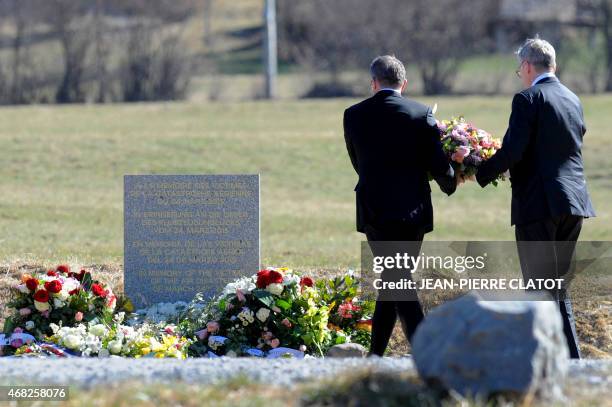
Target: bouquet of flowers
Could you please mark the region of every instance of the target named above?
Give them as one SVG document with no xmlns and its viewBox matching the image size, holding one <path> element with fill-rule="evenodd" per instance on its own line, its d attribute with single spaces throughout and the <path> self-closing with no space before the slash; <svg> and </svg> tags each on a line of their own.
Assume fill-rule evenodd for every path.
<svg viewBox="0 0 612 407">
<path fill-rule="evenodd" d="M 454 170 L 462 174 L 465 178 L 473 180 L 479 165 L 494 155 L 501 146 L 499 139 L 493 138 L 487 131 L 477 128 L 469 123 L 461 116 L 437 122 L 443 149 L 451 161 Z M 500 175 L 492 184 L 496 186 L 498 180 L 504 180 L 504 176 Z"/>
<path fill-rule="evenodd" d="M 73 326 L 96 319 L 103 323 L 111 323 L 115 312 L 117 298 L 109 287 L 97 281 L 93 280 L 90 272 L 83 270 L 77 273 L 71 272 L 69 265 L 60 265 L 54 269 L 32 275 L 24 274 L 21 278 L 21 282 L 13 288 L 13 298 L 6 304 L 16 311 L 5 322 L 3 332 L 8 335 L 12 334 L 17 328 L 19 332 L 25 332 L 40 340 L 54 333 L 50 325 Z"/>
<path fill-rule="evenodd" d="M 350 341 L 350 335 L 358 329 L 357 325 L 371 305 L 363 305 L 354 298 L 356 283 L 350 276 L 347 281 L 350 286 L 321 282 L 317 284 L 309 277 L 302 277 L 285 268 L 270 268 L 262 270 L 255 275 L 240 279 L 227 285 L 220 296 L 216 298 L 205 307 L 197 307 L 195 312 L 188 312 L 183 329 L 191 327 L 197 341 L 190 348 L 196 355 L 263 356 L 281 353 L 297 355 L 308 353 L 323 355 L 332 344 Z M 362 342 L 369 342 L 367 326 L 363 326 Z M 340 324 L 335 326 L 332 321 Z"/>
<path fill-rule="evenodd" d="M 324 303 L 329 304 L 330 312 L 328 327 L 332 332 L 332 344 L 339 344 L 349 342 L 358 343 L 368 348 L 371 341 L 371 332 L 372 324 L 371 315 L 373 314 L 375 301 L 369 300 L 362 300 L 357 297 L 358 291 L 358 281 L 350 270 L 349 272 L 344 275 L 330 279 L 324 279 L 317 281 L 316 287 L 321 299 Z"/>
<path fill-rule="evenodd" d="M 153 325 L 145 324 L 135 327 L 122 324 L 124 313 L 117 313 L 110 325 L 104 324 L 95 319 L 87 323 L 81 323 L 72 327 L 68 326 L 62 327 L 53 323 L 49 324 L 54 334 L 46 338 L 45 342 L 25 344 L 15 351 L 15 355 L 46 355 L 67 356 L 106 357 L 111 355 L 137 358 L 141 357 L 172 358 L 186 359 L 190 341 L 176 333 L 176 327 L 171 325 Z"/>
</svg>

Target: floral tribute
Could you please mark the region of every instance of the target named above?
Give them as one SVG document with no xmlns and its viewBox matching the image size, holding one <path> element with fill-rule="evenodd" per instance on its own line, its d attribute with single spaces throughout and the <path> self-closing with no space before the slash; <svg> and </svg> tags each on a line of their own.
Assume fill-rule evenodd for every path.
<svg viewBox="0 0 612 407">
<path fill-rule="evenodd" d="M 285 357 L 303 357 L 307 354 L 323 356 L 332 345 L 353 341 L 369 347 L 373 301 L 359 299 L 357 279 L 350 272 L 342 276 L 315 281 L 312 277 L 301 276 L 286 268 L 268 268 L 228 284 L 219 295 L 209 301 L 198 295 L 190 304 L 164 308 L 180 310 L 176 315 L 163 315 L 143 309 L 131 314 L 128 306 L 129 302 L 117 297 L 107 285 L 94 279 L 86 269 L 74 274 L 67 265 L 63 265 L 47 272 L 23 275 L 19 284 L 15 285 L 12 298 L 8 305 L 15 312 L 6 320 L 0 340 L 0 354 L 24 356 L 106 356 L 175 358 L 233 356 Z M 156 318 L 147 318 L 153 313 Z"/>
<path fill-rule="evenodd" d="M 437 121 L 443 149 L 447 155 L 454 169 L 468 179 L 473 180 L 478 168 L 482 162 L 487 160 L 494 155 L 501 146 L 500 140 L 491 136 L 487 131 L 478 128 L 466 121 L 464 117 L 460 116 L 447 120 Z M 504 180 L 504 176 L 500 175 L 492 184 L 496 186 L 498 181 Z"/>
<path fill-rule="evenodd" d="M 322 279 L 316 282 L 311 277 L 302 277 L 287 268 L 268 268 L 250 277 L 245 277 L 227 285 L 221 294 L 205 306 L 189 310 L 183 326 L 194 333 L 195 343 L 189 348 L 194 356 L 208 355 L 213 357 L 219 355 L 240 356 L 244 355 L 259 356 L 284 355 L 303 356 L 303 353 L 323 356 L 331 345 L 353 341 L 369 346 L 371 326 L 369 317 L 373 309 L 373 301 L 361 301 L 356 297 L 358 285 L 352 273 L 332 279 Z"/>
<path fill-rule="evenodd" d="M 14 295 L 12 299 L 7 305 L 15 310 L 14 314 L 7 319 L 4 329 L 5 333 L 10 333 L 17 328 L 26 331 L 37 339 L 41 339 L 53 333 L 51 325 L 73 326 L 82 322 L 86 323 L 95 319 L 103 323 L 108 323 L 112 322 L 117 302 L 117 298 L 110 288 L 104 284 L 93 279 L 91 273 L 85 270 L 74 273 L 68 265 L 61 265 L 53 269 L 36 275 L 24 274 L 21 278 L 21 282 L 13 287 Z"/>
</svg>

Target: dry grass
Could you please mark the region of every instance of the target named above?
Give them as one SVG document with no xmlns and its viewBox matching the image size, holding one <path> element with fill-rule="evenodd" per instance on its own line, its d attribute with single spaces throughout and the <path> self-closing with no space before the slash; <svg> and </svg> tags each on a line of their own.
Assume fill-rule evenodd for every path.
<svg viewBox="0 0 612 407">
<path fill-rule="evenodd" d="M 275 386 L 273 377 L 266 383 L 255 383 L 242 378 L 235 379 L 212 386 L 189 385 L 184 383 L 168 383 L 161 385 L 144 385 L 133 382 L 85 391 L 77 390 L 71 391 L 70 400 L 62 405 L 71 406 L 100 406 L 104 405 L 123 406 L 232 406 L 260 406 L 313 407 L 318 406 L 337 407 L 352 406 L 357 407 L 382 406 L 393 407 L 397 406 L 482 407 L 496 405 L 510 407 L 516 406 L 547 407 L 565 406 L 569 403 L 573 406 L 610 406 L 607 391 L 603 386 L 585 386 L 583 379 L 570 377 L 566 387 L 567 401 L 554 402 L 541 400 L 517 400 L 511 401 L 499 399 L 488 401 L 462 398 L 458 396 L 446 396 L 428 389 L 413 372 L 392 374 L 371 372 L 367 370 L 358 370 L 333 379 L 299 384 L 294 388 L 288 389 Z"/>
</svg>

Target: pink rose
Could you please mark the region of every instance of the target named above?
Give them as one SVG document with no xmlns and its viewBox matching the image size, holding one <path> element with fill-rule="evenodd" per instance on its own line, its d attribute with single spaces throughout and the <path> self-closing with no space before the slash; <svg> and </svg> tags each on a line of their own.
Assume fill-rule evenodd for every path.
<svg viewBox="0 0 612 407">
<path fill-rule="evenodd" d="M 290 328 L 291 328 L 292 325 L 290 321 L 286 318 L 281 321 L 281 322 L 285 327 Z"/>
<path fill-rule="evenodd" d="M 470 149 L 465 146 L 459 146 L 456 151 L 452 154 L 451 159 L 454 161 L 458 163 L 462 163 L 464 159 L 468 154 L 469 156 Z"/>
<path fill-rule="evenodd" d="M 13 333 L 23 333 L 23 329 L 19 327 L 18 327 L 14 329 Z"/>
<path fill-rule="evenodd" d="M 218 331 L 219 329 L 219 323 L 215 321 L 212 321 L 207 323 L 207 331 L 210 333 L 214 333 Z"/>
<path fill-rule="evenodd" d="M 50 313 L 48 309 L 42 312 L 41 313 L 42 316 L 46 318 L 49 318 Z"/>
<path fill-rule="evenodd" d="M 24 345 L 24 343 L 22 339 L 15 339 L 10 342 L 10 346 L 12 346 L 14 348 L 18 348 Z"/>
<path fill-rule="evenodd" d="M 196 332 L 195 333 L 196 337 L 200 340 L 205 340 L 208 336 L 208 331 L 207 329 L 203 329 Z"/>
<path fill-rule="evenodd" d="M 268 331 L 269 332 L 263 332 L 262 334 L 262 338 L 267 341 L 271 340 L 273 336 L 273 334 L 272 333 Z"/>
<path fill-rule="evenodd" d="M 75 313 L 75 321 L 79 322 L 82 321 L 82 320 L 84 316 L 82 312 L 79 311 Z"/>
<path fill-rule="evenodd" d="M 275 338 L 271 340 L 270 346 L 273 348 L 277 348 L 280 344 L 280 342 L 278 338 Z"/>
<path fill-rule="evenodd" d="M 304 352 L 306 352 L 307 348 L 305 345 L 300 345 L 299 347 L 299 351 Z"/>
<path fill-rule="evenodd" d="M 236 290 L 236 295 L 239 301 L 242 302 L 246 302 L 246 298 L 243 292 L 239 289 Z"/>
<path fill-rule="evenodd" d="M 19 310 L 19 314 L 22 316 L 27 316 L 31 314 L 31 309 L 29 308 L 22 308 Z"/>
</svg>

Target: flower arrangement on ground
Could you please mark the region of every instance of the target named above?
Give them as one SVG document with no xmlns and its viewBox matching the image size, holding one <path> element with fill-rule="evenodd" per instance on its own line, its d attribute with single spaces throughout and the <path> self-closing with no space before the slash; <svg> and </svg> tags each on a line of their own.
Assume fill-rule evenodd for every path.
<svg viewBox="0 0 612 407">
<path fill-rule="evenodd" d="M 286 268 L 267 268 L 252 276 L 242 278 L 227 285 L 221 294 L 203 307 L 197 307 L 195 311 L 187 313 L 183 328 L 193 331 L 196 341 L 189 349 L 196 355 L 264 356 L 281 348 L 294 355 L 298 352 L 322 356 L 331 345 L 350 341 L 354 338 L 365 345 L 369 345 L 368 314 L 372 308 L 372 303 L 359 301 L 356 297 L 357 283 L 351 274 L 331 280 L 322 280 L 316 283 L 311 277 L 301 276 Z M 195 299 L 193 306 L 201 304 L 202 299 Z"/>
<path fill-rule="evenodd" d="M 81 270 L 77 273 L 71 272 L 69 265 L 61 265 L 44 273 L 22 275 L 21 282 L 13 287 L 13 296 L 6 306 L 14 309 L 14 313 L 5 322 L 4 333 L 8 335 L 18 328 L 21 332 L 25 332 L 40 340 L 53 333 L 50 325 L 72 326 L 98 319 L 102 323 L 111 323 L 116 310 L 117 298 L 109 286 L 93 279 L 91 273 L 85 270 Z"/>
</svg>

